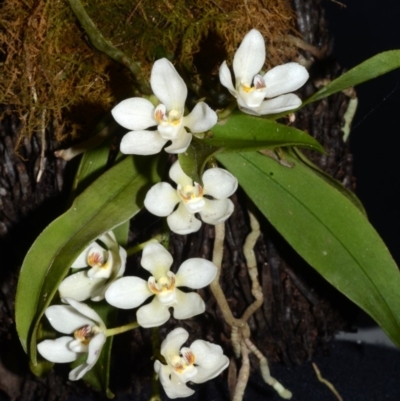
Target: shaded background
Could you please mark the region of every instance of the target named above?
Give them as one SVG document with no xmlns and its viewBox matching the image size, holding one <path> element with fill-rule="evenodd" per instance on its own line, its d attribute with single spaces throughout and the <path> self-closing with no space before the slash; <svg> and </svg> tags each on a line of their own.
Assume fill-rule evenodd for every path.
<svg viewBox="0 0 400 401">
<path fill-rule="evenodd" d="M 399 170 L 397 152 L 398 135 L 400 135 L 398 116 L 400 103 L 400 72 L 392 73 L 358 87 L 359 108 L 353 123 L 353 129 L 350 138 L 351 147 L 354 157 L 354 172 L 357 179 L 357 193 L 366 207 L 370 220 L 388 245 L 398 264 L 400 264 L 399 202 L 398 175 Z M 383 400 L 396 401 L 400 400 L 400 353 L 391 348 L 383 348 L 362 344 L 346 344 L 337 342 L 328 352 L 322 352 L 313 359 L 318 365 L 323 375 L 335 385 L 345 401 L 379 401 Z M 331 0 L 320 0 L 326 9 L 331 33 L 335 40 L 335 55 L 342 66 L 349 68 L 382 51 L 400 47 L 400 5 L 397 0 L 344 0 L 347 4 L 347 8 L 342 8 Z M 280 364 L 271 364 L 272 374 L 294 393 L 293 400 L 310 401 L 335 401 L 336 397 L 317 381 L 310 362 L 296 367 L 287 367 Z M 256 376 L 251 379 L 251 385 L 246 392 L 245 400 L 279 400 L 278 396 Z M 200 397 L 205 400 L 228 399 L 224 379 L 219 379 L 199 389 Z M 124 399 L 138 399 L 134 393 Z"/>
<path fill-rule="evenodd" d="M 350 144 L 354 159 L 354 174 L 357 178 L 357 187 L 356 192 L 366 208 L 370 220 L 388 246 L 398 265 L 400 265 L 400 159 L 398 155 L 400 140 L 400 71 L 397 70 L 357 87 L 359 106 L 353 122 L 350 138 Z M 329 0 L 323 0 L 331 35 L 334 39 L 334 53 L 340 64 L 346 68 L 351 68 L 370 57 L 380 52 L 400 47 L 400 2 L 391 0 L 344 0 L 346 9 Z"/>
<path fill-rule="evenodd" d="M 400 266 L 400 159 L 398 155 L 400 140 L 400 71 L 396 70 L 356 88 L 359 104 L 352 126 L 350 137 L 350 145 L 354 160 L 354 174 L 357 179 L 356 193 L 364 204 L 370 220 L 385 242 L 396 261 Z M 313 359 L 319 367 L 323 376 L 333 383 L 345 401 L 400 401 L 400 353 L 397 349 L 359 343 L 336 342 L 328 354 L 318 355 Z M 343 0 L 347 7 L 342 7 L 333 1 L 323 0 L 330 33 L 334 39 L 334 54 L 341 66 L 349 69 L 380 52 L 393 49 L 400 49 L 400 2 L 391 0 Z M 310 362 L 299 367 L 287 368 L 277 365 L 272 366 L 273 372 L 284 384 L 294 392 L 293 400 L 310 401 L 331 401 L 338 400 L 327 388 L 317 381 Z M 371 322 L 361 316 L 361 326 L 370 326 Z M 278 400 L 276 395 L 268 399 Z M 251 389 L 257 391 L 257 385 Z"/>
<path fill-rule="evenodd" d="M 370 220 L 385 242 L 396 261 L 400 266 L 400 159 L 399 155 L 400 135 L 400 71 L 396 70 L 388 74 L 356 87 L 359 104 L 352 126 L 350 137 L 350 145 L 354 160 L 354 174 L 357 179 L 356 193 L 364 205 Z M 328 352 L 321 352 L 313 357 L 323 376 L 334 384 L 344 401 L 400 401 L 400 351 L 394 348 L 363 343 L 336 341 Z M 334 40 L 334 56 L 344 68 L 349 69 L 380 52 L 393 49 L 400 49 L 400 2 L 392 0 L 343 0 L 345 8 L 330 0 L 322 0 L 330 33 Z M 293 401 L 334 401 L 338 399 L 323 384 L 318 382 L 310 362 L 296 367 L 287 367 L 280 364 L 271 363 L 271 373 L 293 392 Z M 256 375 L 250 380 L 251 384 L 246 391 L 245 400 L 280 400 Z M 373 326 L 373 322 L 361 315 L 360 326 L 364 328 Z"/>
</svg>

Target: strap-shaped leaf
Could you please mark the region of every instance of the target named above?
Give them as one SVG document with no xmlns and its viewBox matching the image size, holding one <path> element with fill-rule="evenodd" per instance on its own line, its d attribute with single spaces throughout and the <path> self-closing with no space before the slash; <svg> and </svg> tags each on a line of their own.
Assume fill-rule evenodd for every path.
<svg viewBox="0 0 400 401">
<path fill-rule="evenodd" d="M 127 157 L 100 177 L 81 194 L 75 200 L 69 210 L 50 224 L 37 239 L 29 251 L 24 261 L 21 271 L 17 289 L 16 304 L 16 322 L 18 334 L 25 351 L 29 353 L 32 363 L 36 364 L 37 353 L 36 348 L 36 333 L 41 317 L 54 296 L 60 283 L 67 273 L 72 263 L 83 249 L 97 237 L 127 220 L 139 211 L 142 206 L 146 187 L 149 187 L 159 180 L 159 175 L 156 171 L 157 157 Z"/>
<path fill-rule="evenodd" d="M 212 137 L 201 140 L 194 138 L 187 151 L 179 155 L 179 161 L 183 171 L 195 181 L 201 184 L 201 179 L 204 168 L 207 162 L 218 153 L 223 152 L 238 152 L 255 150 L 270 149 L 281 147 L 296 146 L 316 150 L 320 152 L 324 152 L 323 148 L 315 139 L 305 132 L 298 129 L 261 118 L 244 114 L 240 112 L 234 112 L 227 120 L 215 125 L 212 129 Z"/>
<path fill-rule="evenodd" d="M 400 273 L 388 250 L 382 240 L 363 214 L 353 202 L 297 158 L 285 153 L 288 161 L 296 164 L 293 168 L 284 167 L 272 159 L 255 152 L 233 154 L 220 154 L 216 157 L 238 178 L 240 184 L 259 209 L 295 250 L 329 282 L 374 318 L 396 345 L 400 346 Z"/>
<path fill-rule="evenodd" d="M 223 152 L 239 152 L 274 148 L 292 146 L 302 147 L 324 152 L 323 147 L 310 135 L 296 128 L 278 123 L 264 118 L 248 115 L 237 111 L 231 114 L 226 121 L 220 122 L 211 129 L 213 135 L 212 138 L 204 138 L 204 144 L 218 148 L 223 148 Z"/>
<path fill-rule="evenodd" d="M 319 100 L 350 87 L 352 87 L 373 79 L 379 76 L 387 73 L 395 69 L 400 68 L 400 50 L 390 50 L 378 54 L 368 59 L 340 76 L 321 89 L 309 98 L 303 102 L 302 107 L 312 102 Z"/>
</svg>

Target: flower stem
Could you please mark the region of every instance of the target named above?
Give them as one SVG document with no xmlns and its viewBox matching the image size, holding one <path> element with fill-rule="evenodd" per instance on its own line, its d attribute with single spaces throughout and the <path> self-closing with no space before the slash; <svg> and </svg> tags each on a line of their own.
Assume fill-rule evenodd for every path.
<svg viewBox="0 0 400 401">
<path fill-rule="evenodd" d="M 132 247 L 127 250 L 127 255 L 130 256 L 138 252 L 142 251 L 147 244 L 153 243 L 157 243 L 161 242 L 161 244 L 164 240 L 164 234 L 158 234 L 149 240 L 137 245 Z"/>
<path fill-rule="evenodd" d="M 108 337 L 123 333 L 128 331 L 139 327 L 139 324 L 135 321 L 136 322 L 132 322 L 126 325 L 106 330 L 106 336 Z"/>
<path fill-rule="evenodd" d="M 137 82 L 139 89 L 142 94 L 150 94 L 151 92 L 150 87 L 143 78 L 143 71 L 139 64 L 113 45 L 103 36 L 85 10 L 82 4 L 79 0 L 68 0 L 71 8 L 85 31 L 94 47 L 105 54 L 112 59 L 122 64 L 128 68 L 134 76 Z"/>
</svg>

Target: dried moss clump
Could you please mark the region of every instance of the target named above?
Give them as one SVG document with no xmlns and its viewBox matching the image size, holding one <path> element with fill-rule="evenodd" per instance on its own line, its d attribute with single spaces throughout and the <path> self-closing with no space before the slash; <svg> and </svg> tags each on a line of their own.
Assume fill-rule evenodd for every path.
<svg viewBox="0 0 400 401">
<path fill-rule="evenodd" d="M 98 114 L 109 109 L 114 99 L 111 94 L 108 83 L 109 78 L 106 70 L 110 62 L 106 57 L 97 53 L 83 40 L 83 36 L 76 24 L 76 20 L 67 3 L 59 1 L 4 0 L 0 10 L 0 40 L 3 44 L 2 49 L 0 71 L 0 103 L 11 105 L 25 123 L 23 134 L 30 135 L 51 121 L 54 125 L 57 139 L 62 139 L 66 130 L 63 125 L 69 124 L 69 134 L 73 133 L 77 124 L 86 125 L 90 123 L 91 116 L 78 113 L 79 105 L 89 106 Z M 66 112 L 75 109 L 77 114 L 73 118 L 67 119 Z"/>
<path fill-rule="evenodd" d="M 127 70 L 93 48 L 66 1 L 24 0 L 4 0 L 0 7 L 0 39 L 3 45 L 0 51 L 1 64 L 0 103 L 12 106 L 24 123 L 24 134 L 28 136 L 52 122 L 58 140 L 75 135 L 77 128 L 87 133 L 103 113 L 109 110 L 117 98 L 129 96 L 133 91 L 134 80 L 130 78 Z M 166 57 L 177 62 L 178 67 L 190 79 L 205 69 L 215 73 L 219 64 L 226 58 L 232 59 L 235 50 L 246 32 L 253 27 L 259 29 L 267 40 L 268 67 L 296 57 L 296 50 L 288 44 L 283 46 L 281 39 L 293 31 L 294 17 L 288 0 L 205 0 L 200 2 L 196 0 L 113 0 L 91 0 L 81 2 L 99 30 L 112 44 L 134 60 L 143 68 L 143 76 L 148 77 L 153 61 L 158 58 Z M 199 59 L 194 56 L 201 53 Z"/>
</svg>

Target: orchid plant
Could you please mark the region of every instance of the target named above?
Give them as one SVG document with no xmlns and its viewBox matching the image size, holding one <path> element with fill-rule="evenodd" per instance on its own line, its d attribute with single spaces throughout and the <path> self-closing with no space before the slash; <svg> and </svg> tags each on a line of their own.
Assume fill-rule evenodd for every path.
<svg viewBox="0 0 400 401">
<path fill-rule="evenodd" d="M 205 305 L 199 294 L 192 292 L 183 292 L 177 287 L 187 287 L 193 289 L 200 289 L 210 284 L 217 274 L 217 267 L 210 261 L 199 258 L 188 259 L 181 265 L 176 274 L 169 271 L 173 261 L 171 254 L 162 246 L 156 243 L 145 245 L 141 262 L 142 267 L 152 274 L 147 281 L 137 277 L 124 277 L 114 282 L 108 289 L 106 293 L 106 300 L 111 305 L 123 309 L 130 309 L 138 307 L 148 298 L 154 295 L 152 302 L 139 308 L 137 312 L 137 320 L 140 326 L 148 328 L 163 325 L 170 317 L 169 307 L 174 309 L 173 315 L 175 319 L 187 319 L 205 312 Z"/>
<path fill-rule="evenodd" d="M 55 340 L 45 340 L 39 343 L 37 347 L 40 354 L 46 359 L 55 363 L 66 363 L 76 361 L 81 354 L 87 354 L 86 362 L 78 366 L 71 371 L 69 375 L 69 380 L 79 380 L 94 366 L 100 355 L 101 350 L 106 340 L 106 328 L 104 322 L 97 313 L 86 305 L 71 298 L 65 298 L 65 302 L 69 305 L 54 305 L 47 308 L 45 314 L 50 323 L 55 330 L 64 334 L 73 334 L 73 337 L 69 336 L 60 337 Z"/>
<path fill-rule="evenodd" d="M 177 328 L 169 333 L 161 345 L 160 353 L 164 358 L 167 364 L 163 364 L 158 360 L 155 361 L 154 368 L 159 377 L 167 396 L 172 399 L 177 398 L 187 397 L 194 394 L 194 390 L 187 387 L 186 383 L 190 381 L 194 383 L 203 383 L 217 376 L 229 365 L 229 358 L 223 354 L 222 348 L 218 345 L 201 340 L 196 340 L 188 347 L 181 347 L 187 340 L 189 336 L 188 332 L 182 328 Z"/>
<path fill-rule="evenodd" d="M 195 232 L 199 230 L 201 226 L 201 221 L 196 218 L 194 214 L 199 213 L 203 222 L 213 225 L 221 223 L 230 217 L 234 209 L 232 201 L 228 198 L 236 191 L 238 184 L 237 179 L 230 173 L 226 170 L 219 168 L 215 168 L 205 171 L 202 177 L 203 186 L 193 180 L 185 174 L 177 160 L 171 168 L 169 172 L 170 179 L 177 185 L 176 189 L 172 187 L 169 183 L 163 182 L 155 184 L 147 193 L 144 202 L 145 207 L 154 215 L 163 217 L 167 217 L 167 222 L 169 227 L 172 232 L 183 235 Z"/>
<path fill-rule="evenodd" d="M 187 150 L 194 134 L 205 132 L 217 123 L 217 114 L 203 102 L 198 103 L 189 115 L 184 116 L 185 103 L 187 96 L 187 86 L 168 59 L 160 59 L 154 63 L 150 81 L 152 90 L 161 103 L 155 107 L 150 101 L 142 98 L 135 98 L 127 99 L 118 104 L 112 111 L 113 116 L 120 125 L 132 131 L 126 134 L 122 139 L 120 148 L 122 153 L 128 154 L 149 155 L 160 152 L 167 142 L 171 140 L 171 144 L 164 149 L 170 153 L 181 153 Z M 157 130 L 145 130 L 151 127 L 157 127 Z M 186 131 L 185 127 L 189 128 L 190 132 Z"/>
<path fill-rule="evenodd" d="M 124 274 L 127 255 L 125 249 L 119 246 L 116 240 L 114 233 L 111 231 L 101 236 L 85 248 L 71 266 L 72 269 L 79 269 L 80 271 L 69 276 L 62 281 L 59 287 L 60 298 L 71 298 L 77 301 L 83 301 L 90 299 L 93 301 L 99 301 L 104 299 L 104 295 L 106 290 L 113 281 Z M 90 269 L 82 271 L 81 270 L 90 266 Z"/>
<path fill-rule="evenodd" d="M 301 100 L 297 95 L 290 93 L 298 89 L 304 85 L 308 79 L 309 75 L 305 67 L 297 63 L 293 62 L 275 67 L 262 76 L 259 73 L 265 62 L 265 46 L 264 39 L 259 31 L 253 29 L 245 36 L 234 57 L 233 62 L 233 69 L 235 77 L 235 85 L 233 84 L 231 74 L 225 60 L 220 67 L 219 76 L 221 82 L 237 100 L 239 108 L 246 113 L 256 115 L 275 114 L 298 108 L 301 104 Z"/>
<path fill-rule="evenodd" d="M 318 172 L 297 148 L 303 147 L 323 152 L 322 146 L 308 134 L 288 125 L 275 122 L 277 118 L 289 115 L 305 105 L 400 66 L 399 51 L 378 55 L 335 80 L 303 102 L 295 92 L 310 78 L 307 69 L 298 63 L 290 62 L 263 72 L 266 55 L 264 37 L 254 28 L 244 37 L 233 58 L 233 78 L 227 62 L 222 62 L 219 72 L 220 83 L 227 88 L 239 110 L 228 109 L 219 115 L 200 98 L 190 113 L 186 114 L 187 86 L 171 62 L 164 57 L 154 62 L 149 83 L 155 96 L 129 98 L 116 105 L 111 112 L 117 123 L 130 131 L 121 138 L 120 151 L 128 156 L 117 162 L 76 197 L 70 208 L 41 234 L 26 257 L 19 280 L 16 304 L 16 323 L 22 345 L 29 355 L 33 367 L 44 363 L 36 354 L 53 363 L 81 363 L 70 372 L 70 380 L 86 379 L 93 369 L 104 379 L 99 386 L 108 388 L 109 351 L 102 351 L 108 337 L 140 326 L 145 329 L 169 324 L 171 315 L 180 322 L 206 312 L 206 304 L 196 290 L 209 286 L 222 317 L 231 330 L 232 351 L 243 360 L 234 400 L 239 398 L 248 377 L 249 352 L 257 356 L 265 379 L 282 398 L 289 399 L 292 394 L 270 375 L 266 359 L 252 341 L 248 320 L 262 304 L 263 298 L 257 274 L 258 268 L 253 248 L 260 230 L 250 213 L 252 230 L 245 245 L 245 254 L 255 300 L 240 318 L 233 313 L 219 283 L 223 259 L 224 223 L 234 213 L 234 204 L 230 198 L 240 185 L 258 209 L 303 258 L 329 281 L 376 319 L 396 344 L 400 346 L 400 324 L 398 320 L 400 275 L 386 248 L 366 218 L 358 200 L 338 183 Z M 190 334 L 181 327 L 176 327 L 166 336 L 159 351 L 154 351 L 154 369 L 169 399 L 193 395 L 188 383 L 201 383 L 219 376 L 230 362 L 220 345 L 197 339 L 188 347 L 183 346 Z M 169 230 L 180 236 L 197 232 L 203 223 L 213 226 L 215 234 L 213 261 L 198 257 L 185 260 L 177 270 L 167 249 Z M 163 229 L 162 244 L 150 241 L 126 252 L 130 219 L 142 209 L 166 219 L 168 229 Z M 141 265 L 149 277 L 124 276 L 127 256 L 142 250 Z M 114 329 L 106 329 L 115 323 L 111 312 L 117 309 L 136 309 L 136 321 Z M 108 146 L 103 146 L 104 158 L 93 157 L 90 149 L 81 161 L 83 166 L 91 165 L 90 171 L 103 171 L 108 155 Z M 51 340 L 42 329 L 44 314 L 54 330 L 67 335 Z M 176 158 L 169 170 L 169 178 L 174 184 L 161 180 L 167 165 L 162 149 Z M 258 152 L 266 148 L 272 153 L 272 158 Z M 86 176 L 79 176 L 79 185 L 84 185 Z M 380 267 L 378 275 L 375 268 L 378 259 Z M 65 304 L 57 305 L 57 296 Z M 304 229 L 300 236 L 296 226 Z M 90 307 L 82 302 L 92 300 Z"/>
</svg>

